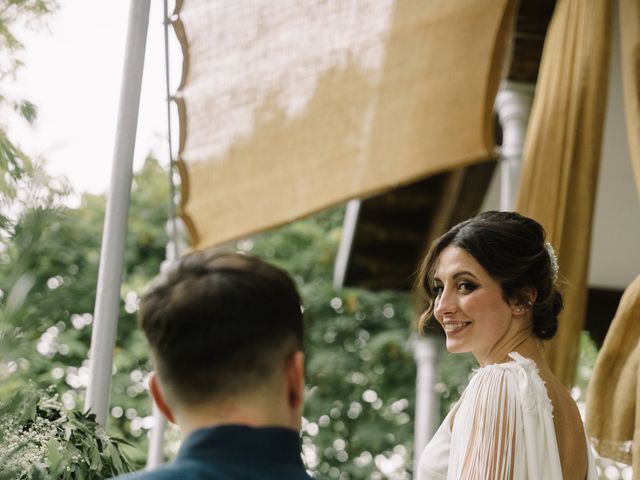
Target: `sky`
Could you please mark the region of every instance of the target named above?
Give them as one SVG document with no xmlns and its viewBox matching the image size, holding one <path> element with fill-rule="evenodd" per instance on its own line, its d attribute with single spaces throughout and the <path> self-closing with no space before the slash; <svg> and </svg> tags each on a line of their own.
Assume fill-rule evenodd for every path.
<svg viewBox="0 0 640 480">
<path fill-rule="evenodd" d="M 16 32 L 25 47 L 20 56 L 25 65 L 19 72 L 11 93 L 33 102 L 38 108 L 38 120 L 32 128 L 22 122 L 14 121 L 9 128 L 10 135 L 28 155 L 45 158 L 48 172 L 56 176 L 65 175 L 76 192 L 101 193 L 108 188 L 110 178 L 129 13 L 129 1 L 61 0 L 59 10 L 49 17 L 46 28 L 33 31 L 25 29 Z M 166 165 L 168 160 L 163 21 L 163 1 L 152 0 L 147 41 L 134 164 L 134 168 L 139 168 L 150 151 Z M 171 50 L 172 92 L 180 74 L 180 51 L 170 28 Z M 173 118 L 172 132 L 177 132 L 177 125 Z"/>
</svg>

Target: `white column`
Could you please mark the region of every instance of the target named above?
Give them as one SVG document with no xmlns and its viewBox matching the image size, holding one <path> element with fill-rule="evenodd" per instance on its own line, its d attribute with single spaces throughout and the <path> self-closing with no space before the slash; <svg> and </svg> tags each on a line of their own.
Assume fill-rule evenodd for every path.
<svg viewBox="0 0 640 480">
<path fill-rule="evenodd" d="M 417 478 L 418 465 L 422 451 L 437 429 L 440 418 L 439 412 L 440 400 L 439 396 L 435 389 L 442 339 L 435 336 L 415 337 L 412 342 L 414 357 L 417 367 L 416 398 L 414 428 L 414 478 Z"/>
<path fill-rule="evenodd" d="M 133 169 L 133 160 L 149 16 L 150 0 L 131 0 L 122 80 L 110 185 L 103 233 L 89 363 L 90 376 L 86 397 L 85 407 L 95 413 L 97 422 L 104 427 L 106 423 L 110 392 L 113 360 L 120 301 L 120 292 L 124 262 L 124 253 Z"/>
<path fill-rule="evenodd" d="M 148 449 L 147 462 L 145 466 L 145 470 L 150 470 L 158 466 L 163 463 L 164 437 L 167 425 L 167 421 L 159 409 L 154 401 L 152 401 L 152 413 L 154 420 L 154 424 L 151 430 Z M 160 268 L 161 272 L 166 270 L 186 249 L 186 245 L 184 239 L 186 235 L 184 224 L 177 218 L 167 220 L 166 229 L 169 236 L 169 240 L 166 246 L 165 261 L 163 261 Z"/>
<path fill-rule="evenodd" d="M 526 132 L 532 104 L 535 85 L 504 81 L 496 97 L 495 106 L 502 127 L 503 137 L 501 152 L 501 181 L 500 210 L 505 211 L 513 209 L 520 173 L 520 168 Z"/>
<path fill-rule="evenodd" d="M 147 461 L 145 466 L 145 470 L 151 470 L 163 463 L 164 434 L 166 430 L 167 422 L 163 415 L 160 411 L 155 402 L 152 402 L 152 413 L 154 420 L 154 424 L 151 433 L 149 443 Z"/>
</svg>

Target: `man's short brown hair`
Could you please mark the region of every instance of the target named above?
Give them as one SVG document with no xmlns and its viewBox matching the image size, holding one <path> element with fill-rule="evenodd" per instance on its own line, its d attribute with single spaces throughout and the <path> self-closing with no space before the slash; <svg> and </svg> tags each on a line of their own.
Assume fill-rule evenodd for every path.
<svg viewBox="0 0 640 480">
<path fill-rule="evenodd" d="M 303 318 L 300 299 L 293 281 L 285 271 L 253 256 L 243 254 L 202 251 L 185 256 L 164 274 L 160 276 L 141 300 L 139 320 L 150 344 L 159 377 L 172 396 L 185 403 L 194 404 L 240 392 L 269 378 L 283 356 L 303 347 Z"/>
</svg>

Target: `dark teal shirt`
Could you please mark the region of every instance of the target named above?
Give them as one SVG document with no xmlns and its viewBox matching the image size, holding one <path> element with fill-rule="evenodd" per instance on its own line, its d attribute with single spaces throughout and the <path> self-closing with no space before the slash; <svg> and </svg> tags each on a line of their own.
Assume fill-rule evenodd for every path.
<svg viewBox="0 0 640 480">
<path fill-rule="evenodd" d="M 184 440 L 174 461 L 153 470 L 117 477 L 121 480 L 166 480 L 170 479 L 193 480 L 271 480 L 307 480 L 311 478 L 306 472 L 300 455 L 300 440 L 297 432 L 290 429 L 273 427 L 265 428 L 256 428 L 238 425 L 225 425 L 216 427 L 197 430 L 192 433 Z"/>
</svg>

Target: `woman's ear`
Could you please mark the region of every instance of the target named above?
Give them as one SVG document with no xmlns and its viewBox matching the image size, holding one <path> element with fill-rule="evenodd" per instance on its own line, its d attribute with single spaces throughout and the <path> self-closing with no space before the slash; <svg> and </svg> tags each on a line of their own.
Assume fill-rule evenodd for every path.
<svg viewBox="0 0 640 480">
<path fill-rule="evenodd" d="M 161 388 L 157 374 L 154 370 L 150 375 L 149 380 L 149 387 L 150 393 L 155 403 L 159 409 L 162 413 L 170 422 L 175 423 L 174 415 L 171 409 L 167 403 L 164 395 Z"/>
<path fill-rule="evenodd" d="M 528 300 L 527 305 L 530 309 L 535 304 L 537 297 L 537 291 L 535 288 L 531 287 L 525 287 L 522 291 Z"/>
<path fill-rule="evenodd" d="M 512 309 L 512 313 L 517 316 L 524 315 L 527 311 L 532 309 L 534 304 L 537 297 L 537 292 L 534 288 L 530 287 L 526 287 L 520 291 L 523 294 L 513 298 L 510 303 Z"/>
<path fill-rule="evenodd" d="M 511 304 L 512 314 L 516 316 L 523 316 L 526 311 L 526 309 L 524 305 L 519 301 L 513 301 Z"/>
</svg>

